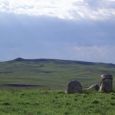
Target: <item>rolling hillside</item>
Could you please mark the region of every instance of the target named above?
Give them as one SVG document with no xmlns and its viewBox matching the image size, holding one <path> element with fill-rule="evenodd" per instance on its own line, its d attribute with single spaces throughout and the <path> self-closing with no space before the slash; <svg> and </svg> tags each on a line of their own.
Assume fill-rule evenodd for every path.
<svg viewBox="0 0 115 115">
<path fill-rule="evenodd" d="M 67 60 L 49 59 L 28 59 L 18 58 L 13 60 L 4 62 L 0 62 L 0 85 L 3 86 L 11 86 L 9 85 L 20 87 L 19 83 L 20 84 L 22 84 L 24 86 L 37 86 L 46 88 L 57 89 L 64 89 L 66 86 L 68 81 L 75 79 L 80 81 L 82 83 L 83 87 L 87 87 L 91 85 L 92 84 L 99 82 L 100 78 L 100 75 L 104 73 L 109 73 L 115 76 L 115 65 L 113 64 L 95 63 L 90 62 L 74 61 Z M 114 86 L 115 88 L 115 83 Z"/>
</svg>

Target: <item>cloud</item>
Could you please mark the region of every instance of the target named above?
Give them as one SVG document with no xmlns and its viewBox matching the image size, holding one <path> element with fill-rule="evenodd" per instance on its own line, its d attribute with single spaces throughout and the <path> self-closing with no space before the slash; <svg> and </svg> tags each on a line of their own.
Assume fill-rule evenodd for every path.
<svg viewBox="0 0 115 115">
<path fill-rule="evenodd" d="M 45 16 L 56 17 L 62 19 L 66 19 L 79 20 L 84 19 L 97 20 L 95 21 L 99 20 L 112 19 L 110 18 L 115 17 L 115 0 L 95 0 L 97 1 L 91 0 L 46 0 L 48 1 L 44 0 L 0 0 L 0 12 L 5 12 L 19 14 L 29 15 L 40 16 Z"/>
<path fill-rule="evenodd" d="M 113 17 L 113 21 L 100 21 L 102 22 L 96 21 L 85 20 L 79 21 L 74 21 L 68 20 L 70 18 L 63 18 L 67 20 L 65 20 L 60 19 L 57 14 L 53 17 L 46 16 L 42 16 L 30 14 L 28 15 L 25 10 L 25 15 L 17 15 L 14 13 L 3 13 L 5 12 L 0 13 L 0 36 L 1 34 L 0 43 L 0 52 L 4 52 L 0 57 L 0 59 L 6 60 L 11 59 L 18 57 L 33 58 L 54 58 L 67 59 L 78 60 L 93 61 L 106 62 L 110 62 L 115 63 L 115 53 L 114 55 L 115 49 L 115 30 L 115 22 Z M 93 4 L 96 5 L 93 10 L 99 9 L 101 6 L 97 3 L 98 4 Z M 92 7 L 90 6 L 92 3 L 88 2 L 87 7 Z M 79 2 L 79 5 L 83 4 L 81 3 Z M 90 19 L 87 16 L 86 19 Z M 71 11 L 70 14 L 73 15 Z M 74 5 L 76 6 L 75 2 Z M 9 9 L 7 12 L 10 11 Z"/>
<path fill-rule="evenodd" d="M 80 60 L 95 61 L 96 60 L 98 62 L 106 62 L 110 63 L 115 62 L 114 56 L 115 46 L 111 46 L 107 45 L 103 46 L 98 46 L 94 45 L 96 46 L 74 46 L 72 49 L 75 55 L 75 57 L 80 59 Z"/>
<path fill-rule="evenodd" d="M 96 44 L 101 45 L 106 44 L 110 44 L 114 45 L 115 43 L 115 31 L 114 33 L 115 27 L 115 22 L 107 22 L 93 23 L 89 21 L 87 21 L 76 23 L 72 21 L 68 20 L 70 21 L 61 20 L 57 18 L 52 18 L 46 17 L 41 18 L 28 16 L 23 16 L 7 15 L 3 15 L 4 19 L 0 17 L 0 35 L 2 36 L 1 39 L 3 39 L 5 41 L 11 41 L 11 39 L 16 39 L 16 42 L 18 38 L 20 43 L 21 41 L 26 40 L 32 40 L 32 42 L 34 38 L 35 41 L 39 39 L 39 41 L 53 41 L 59 43 L 85 44 Z"/>
</svg>

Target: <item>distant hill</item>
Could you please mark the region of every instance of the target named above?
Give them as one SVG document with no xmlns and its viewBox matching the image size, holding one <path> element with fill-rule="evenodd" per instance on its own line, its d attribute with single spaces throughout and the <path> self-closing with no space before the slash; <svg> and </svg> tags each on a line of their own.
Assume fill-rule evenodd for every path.
<svg viewBox="0 0 115 115">
<path fill-rule="evenodd" d="M 66 60 L 52 59 L 30 59 L 16 58 L 16 59 L 4 62 L 0 62 L 0 83 L 1 85 L 8 84 L 17 84 L 36 85 L 45 87 L 49 88 L 53 88 L 60 89 L 65 88 L 68 81 L 75 79 L 80 81 L 84 87 L 87 87 L 92 84 L 95 83 L 99 82 L 100 76 L 101 74 L 105 73 L 109 73 L 115 76 L 115 66 L 114 64 L 98 63 L 91 62 L 77 61 Z"/>
<path fill-rule="evenodd" d="M 39 63 L 37 62 L 47 63 L 54 62 L 52 63 L 57 63 L 60 64 L 58 63 L 65 64 L 77 64 L 90 65 L 103 65 L 111 67 L 115 67 L 115 64 L 109 63 L 99 63 L 93 62 L 79 61 L 66 60 L 56 59 L 27 59 L 21 58 L 17 58 L 13 60 L 9 60 L 12 61 L 25 62 L 23 61 L 28 62 L 35 62 Z"/>
</svg>

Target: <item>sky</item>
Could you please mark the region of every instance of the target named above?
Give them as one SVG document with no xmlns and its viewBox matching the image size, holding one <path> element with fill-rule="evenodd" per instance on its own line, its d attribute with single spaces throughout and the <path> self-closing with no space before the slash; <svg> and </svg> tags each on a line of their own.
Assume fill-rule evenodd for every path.
<svg viewBox="0 0 115 115">
<path fill-rule="evenodd" d="M 1 54 L 0 55 L 0 61 L 4 61 L 14 59 L 20 57 L 29 59 L 47 58 L 56 59 L 75 60 L 95 62 L 113 63 L 115 64 L 115 24 L 115 0 L 95 0 L 97 1 L 91 0 L 0 0 L 0 50 Z"/>
</svg>

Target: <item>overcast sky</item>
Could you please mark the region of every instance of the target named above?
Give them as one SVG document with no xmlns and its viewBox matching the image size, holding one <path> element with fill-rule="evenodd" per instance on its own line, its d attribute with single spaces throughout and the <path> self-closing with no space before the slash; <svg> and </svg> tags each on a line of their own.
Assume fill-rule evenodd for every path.
<svg viewBox="0 0 115 115">
<path fill-rule="evenodd" d="M 27 58 L 52 58 L 61 59 L 80 60 L 98 62 L 115 63 L 115 0 L 58 0 L 0 0 L 0 61 L 8 60 L 13 59 L 18 57 Z"/>
</svg>

